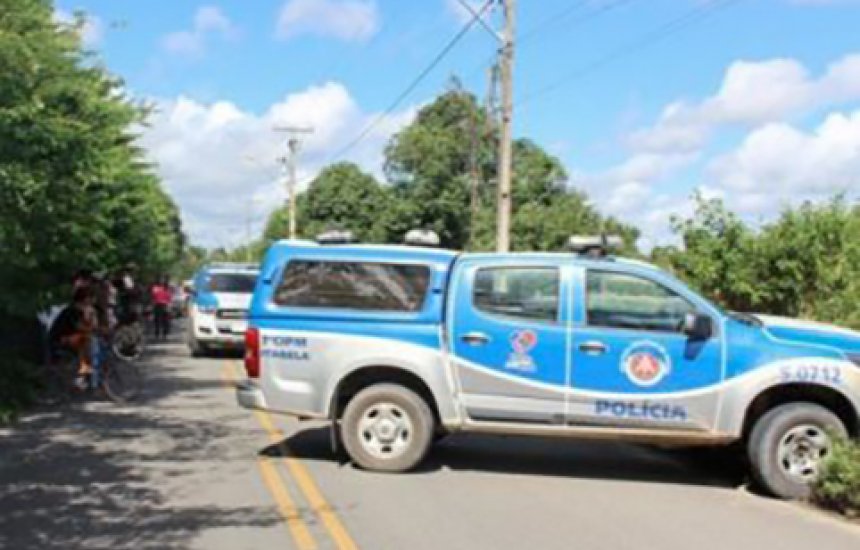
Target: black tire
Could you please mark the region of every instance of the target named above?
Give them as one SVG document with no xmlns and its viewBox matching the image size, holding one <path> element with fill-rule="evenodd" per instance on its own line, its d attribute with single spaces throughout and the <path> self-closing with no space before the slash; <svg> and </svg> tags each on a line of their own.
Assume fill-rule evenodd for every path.
<svg viewBox="0 0 860 550">
<path fill-rule="evenodd" d="M 754 481 L 763 489 L 774 496 L 785 499 L 803 499 L 810 495 L 810 484 L 817 472 L 817 466 L 829 451 L 831 435 L 845 436 L 847 432 L 845 426 L 837 416 L 827 409 L 817 404 L 805 402 L 794 402 L 775 407 L 759 418 L 754 425 L 747 444 L 747 452 Z M 826 439 L 826 447 L 818 451 L 812 446 L 812 455 L 818 457 L 814 465 L 799 465 L 792 467 L 792 462 L 787 458 L 781 457 L 782 450 L 800 446 L 810 446 L 803 441 L 815 441 L 823 435 Z M 796 475 L 790 474 L 789 469 L 795 469 Z"/>
<path fill-rule="evenodd" d="M 196 358 L 205 357 L 208 353 L 206 347 L 193 337 L 189 337 L 188 341 L 188 345 L 191 356 Z"/>
<path fill-rule="evenodd" d="M 137 398 L 142 387 L 142 375 L 140 370 L 134 363 L 122 361 L 113 361 L 109 369 L 106 369 L 105 378 L 103 382 L 104 388 L 107 395 L 112 401 L 119 403 L 125 403 L 133 400 Z"/>
<path fill-rule="evenodd" d="M 364 469 L 383 472 L 401 472 L 410 470 L 420 463 L 429 449 L 434 435 L 434 417 L 427 403 L 419 395 L 407 388 L 396 384 L 377 384 L 363 389 L 349 401 L 343 415 L 340 427 L 341 439 L 348 454 L 354 463 Z M 361 428 L 364 419 L 372 421 L 374 412 L 393 418 L 395 435 L 388 446 L 373 430 Z M 376 450 L 370 450 L 377 444 Z"/>
</svg>

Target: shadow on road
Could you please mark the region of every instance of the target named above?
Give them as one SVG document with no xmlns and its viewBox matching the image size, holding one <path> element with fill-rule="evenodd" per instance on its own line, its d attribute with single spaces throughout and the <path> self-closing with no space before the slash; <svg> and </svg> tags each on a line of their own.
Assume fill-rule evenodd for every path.
<svg viewBox="0 0 860 550">
<path fill-rule="evenodd" d="M 203 415 L 199 418 L 180 417 L 171 413 L 174 407 L 197 407 L 208 412 L 213 404 L 206 401 L 206 391 L 216 387 L 223 391 L 219 376 L 197 379 L 182 376 L 174 361 L 164 360 L 171 351 L 154 346 L 140 366 L 150 371 L 142 400 L 124 408 L 109 402 L 85 404 L 52 411 L 35 411 L 23 418 L 19 424 L 0 433 L 0 549 L 102 549 L 133 548 L 137 550 L 187 548 L 198 535 L 214 528 L 265 526 L 280 524 L 280 518 L 270 506 L 236 506 L 194 505 L 194 498 L 177 505 L 176 492 L 195 485 L 201 464 L 234 453 L 235 435 L 219 415 Z M 182 401 L 168 400 L 182 393 Z M 184 401 L 197 396 L 201 401 Z"/>
<path fill-rule="evenodd" d="M 434 445 L 425 461 L 413 475 L 418 475 L 445 468 L 455 471 L 477 471 L 510 474 L 651 482 L 735 488 L 745 483 L 745 467 L 738 453 L 730 449 L 660 449 L 648 446 L 613 442 L 550 438 L 493 436 L 473 434 L 463 434 L 448 437 Z M 307 460 L 335 461 L 345 464 L 349 461 L 343 452 L 336 454 L 332 452 L 329 427 L 316 427 L 303 430 L 286 439 L 279 445 L 271 445 L 262 450 L 261 454 L 269 456 L 281 456 L 288 452 L 299 458 Z"/>
</svg>

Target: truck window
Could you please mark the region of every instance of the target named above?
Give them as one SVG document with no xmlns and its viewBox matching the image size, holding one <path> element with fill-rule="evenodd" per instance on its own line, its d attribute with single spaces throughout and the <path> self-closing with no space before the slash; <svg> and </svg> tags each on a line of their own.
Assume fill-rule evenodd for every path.
<svg viewBox="0 0 860 550">
<path fill-rule="evenodd" d="M 680 331 L 685 314 L 695 312 L 695 307 L 685 299 L 657 282 L 633 275 L 604 271 L 589 270 L 587 274 L 587 320 L 589 325 L 594 326 L 642 330 L 676 332 Z"/>
<path fill-rule="evenodd" d="M 257 275 L 253 274 L 227 273 L 218 273 L 210 275 L 207 286 L 208 290 L 212 292 L 225 293 L 252 293 L 255 287 Z"/>
<path fill-rule="evenodd" d="M 473 304 L 479 310 L 493 314 L 544 321 L 556 321 L 558 317 L 559 289 L 559 269 L 550 267 L 492 267 L 478 269 L 473 288 Z"/>
<path fill-rule="evenodd" d="M 274 302 L 279 305 L 296 307 L 349 309 L 375 311 L 406 312 L 415 312 L 420 310 L 424 301 L 430 281 L 430 270 L 427 266 L 365 262 L 298 260 L 293 260 L 288 263 L 281 281 L 274 295 Z"/>
</svg>

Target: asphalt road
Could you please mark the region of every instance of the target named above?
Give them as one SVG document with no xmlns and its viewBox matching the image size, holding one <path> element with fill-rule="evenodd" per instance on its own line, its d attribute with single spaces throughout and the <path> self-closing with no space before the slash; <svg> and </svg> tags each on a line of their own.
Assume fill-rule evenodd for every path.
<svg viewBox="0 0 860 550">
<path fill-rule="evenodd" d="M 0 548 L 170 549 L 175 548 L 239 549 L 298 548 L 431 549 L 691 549 L 860 549 L 860 527 L 803 506 L 771 500 L 747 491 L 742 468 L 725 454 L 672 452 L 624 444 L 469 436 L 452 437 L 437 445 L 423 469 L 412 474 L 384 475 L 359 471 L 331 451 L 327 426 L 239 410 L 229 387 L 240 373 L 240 361 L 235 357 L 192 359 L 178 340 L 153 347 L 146 364 L 148 389 L 137 404 L 123 408 L 104 400 L 79 403 L 62 410 L 45 410 L 29 413 L 13 428 L 0 431 Z"/>
</svg>

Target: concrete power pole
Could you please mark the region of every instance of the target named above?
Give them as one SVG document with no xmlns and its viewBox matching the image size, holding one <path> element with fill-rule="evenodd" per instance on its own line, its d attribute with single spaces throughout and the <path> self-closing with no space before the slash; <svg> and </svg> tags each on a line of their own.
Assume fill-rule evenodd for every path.
<svg viewBox="0 0 860 550">
<path fill-rule="evenodd" d="M 502 0 L 505 22 L 502 45 L 500 52 L 499 71 L 501 90 L 501 122 L 499 152 L 498 179 L 497 232 L 497 252 L 508 252 L 510 248 L 511 192 L 512 168 L 512 120 L 513 102 L 512 77 L 514 53 L 515 9 L 516 0 Z"/>
<path fill-rule="evenodd" d="M 296 173 L 297 158 L 301 143 L 299 136 L 313 133 L 314 129 L 309 127 L 279 126 L 274 129 L 278 132 L 285 132 L 289 136 L 287 142 L 288 154 L 279 159 L 285 167 L 287 174 L 287 188 L 289 204 L 289 239 L 295 239 L 297 232 L 296 216 L 297 194 L 296 190 L 297 186 Z"/>
</svg>

